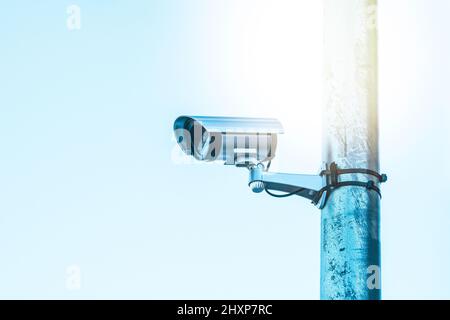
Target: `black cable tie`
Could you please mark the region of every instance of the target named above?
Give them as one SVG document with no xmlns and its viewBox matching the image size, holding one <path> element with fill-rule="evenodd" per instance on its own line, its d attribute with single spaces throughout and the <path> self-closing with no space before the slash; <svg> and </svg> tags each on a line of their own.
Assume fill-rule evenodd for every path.
<svg viewBox="0 0 450 320">
<path fill-rule="evenodd" d="M 365 174 L 373 176 L 380 182 L 378 183 L 383 183 L 387 181 L 387 174 L 379 174 L 378 172 L 368 169 L 357 168 L 343 169 L 338 169 L 336 162 L 332 162 L 329 167 L 329 170 L 324 170 L 319 174 L 322 176 L 327 176 L 326 183 L 328 184 L 317 192 L 312 202 L 315 205 L 317 205 L 322 197 L 324 192 L 326 192 L 326 194 L 323 206 L 325 206 L 329 198 L 331 193 L 335 190 L 341 187 L 348 186 L 353 186 L 364 187 L 368 190 L 372 190 L 376 192 L 382 198 L 381 192 L 378 186 L 376 186 L 374 180 L 368 180 L 367 182 L 357 181 L 348 181 L 338 182 L 338 175 L 349 174 Z"/>
<path fill-rule="evenodd" d="M 329 170 L 324 170 L 319 174 L 322 176 L 329 176 L 330 178 L 330 184 L 336 185 L 337 181 L 338 181 L 337 176 L 345 174 L 358 174 L 356 173 L 371 175 L 377 178 L 377 180 L 381 183 L 383 183 L 387 181 L 387 175 L 385 174 L 379 174 L 378 172 L 368 169 L 359 168 L 339 169 L 338 170 L 337 165 L 335 162 L 331 162 Z"/>
<path fill-rule="evenodd" d="M 373 189 L 374 185 L 374 182 L 372 180 L 368 180 L 370 181 L 367 181 L 367 185 L 366 188 L 369 189 Z"/>
</svg>

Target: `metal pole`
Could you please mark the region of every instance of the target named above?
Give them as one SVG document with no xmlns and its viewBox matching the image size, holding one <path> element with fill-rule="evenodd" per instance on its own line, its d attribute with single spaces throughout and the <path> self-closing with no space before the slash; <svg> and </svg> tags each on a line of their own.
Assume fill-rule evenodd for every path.
<svg viewBox="0 0 450 320">
<path fill-rule="evenodd" d="M 378 143 L 377 95 L 377 59 L 376 0 L 324 0 L 324 44 L 325 54 L 324 77 L 325 90 L 324 113 L 324 143 L 323 158 L 326 163 L 336 162 L 340 168 L 367 168 L 379 172 Z M 322 212 L 321 223 L 321 299 L 381 299 L 380 278 L 380 242 L 379 237 L 380 203 L 378 195 L 374 192 L 360 187 L 344 187 L 334 191 Z M 368 176 L 356 174 L 347 178 L 354 180 L 368 181 Z"/>
</svg>

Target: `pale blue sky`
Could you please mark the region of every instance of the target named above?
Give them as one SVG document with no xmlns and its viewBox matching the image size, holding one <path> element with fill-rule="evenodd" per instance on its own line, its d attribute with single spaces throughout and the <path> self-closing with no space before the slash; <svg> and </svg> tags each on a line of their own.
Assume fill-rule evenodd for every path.
<svg viewBox="0 0 450 320">
<path fill-rule="evenodd" d="M 172 123 L 179 114 L 255 116 L 274 116 L 283 122 L 286 133 L 280 140 L 274 170 L 316 173 L 321 163 L 321 129 L 322 7 L 318 0 L 269 0 L 59 1 L 15 1 L 0 5 L 0 298 L 302 298 L 315 299 L 319 297 L 320 212 L 301 198 L 276 199 L 248 190 L 246 171 L 217 165 L 181 164 L 172 137 Z M 450 298 L 450 206 L 448 200 L 450 172 L 449 112 L 450 92 L 448 85 L 450 46 L 448 37 L 450 4 L 447 0 L 379 0 L 379 10 L 381 167 L 391 180 L 383 186 L 382 217 L 383 298 Z M 66 7 L 74 3 L 81 7 L 81 31 L 68 31 Z M 81 289 L 68 291 L 66 268 L 73 265 L 81 267 Z"/>
</svg>

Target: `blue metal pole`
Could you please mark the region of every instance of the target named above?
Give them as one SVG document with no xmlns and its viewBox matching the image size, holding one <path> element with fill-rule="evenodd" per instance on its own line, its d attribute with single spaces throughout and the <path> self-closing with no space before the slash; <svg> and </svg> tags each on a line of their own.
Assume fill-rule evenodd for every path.
<svg viewBox="0 0 450 320">
<path fill-rule="evenodd" d="M 378 141 L 377 94 L 377 33 L 376 24 L 377 0 L 324 0 L 324 44 L 325 54 L 324 77 L 325 90 L 324 113 L 324 144 L 323 157 L 325 164 L 336 162 L 339 168 L 367 168 L 379 172 Z M 343 187 L 333 192 L 326 206 L 322 211 L 321 226 L 321 299 L 381 299 L 380 276 L 380 240 L 379 235 L 380 213 L 380 201 L 376 192 L 357 187 Z M 350 175 L 346 179 L 365 181 L 370 178 L 363 174 Z"/>
</svg>

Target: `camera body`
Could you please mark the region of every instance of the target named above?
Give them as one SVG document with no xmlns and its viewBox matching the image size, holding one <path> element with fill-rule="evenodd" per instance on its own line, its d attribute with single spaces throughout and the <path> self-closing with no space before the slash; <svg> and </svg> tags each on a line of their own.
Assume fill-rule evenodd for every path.
<svg viewBox="0 0 450 320">
<path fill-rule="evenodd" d="M 218 117 L 192 116 L 181 116 L 176 119 L 174 125 L 174 132 L 176 140 L 183 152 L 201 161 L 223 161 L 225 165 L 248 166 L 272 160 L 275 156 L 277 141 L 277 135 L 283 133 L 283 128 L 281 124 L 278 120 L 271 118 Z"/>
</svg>

